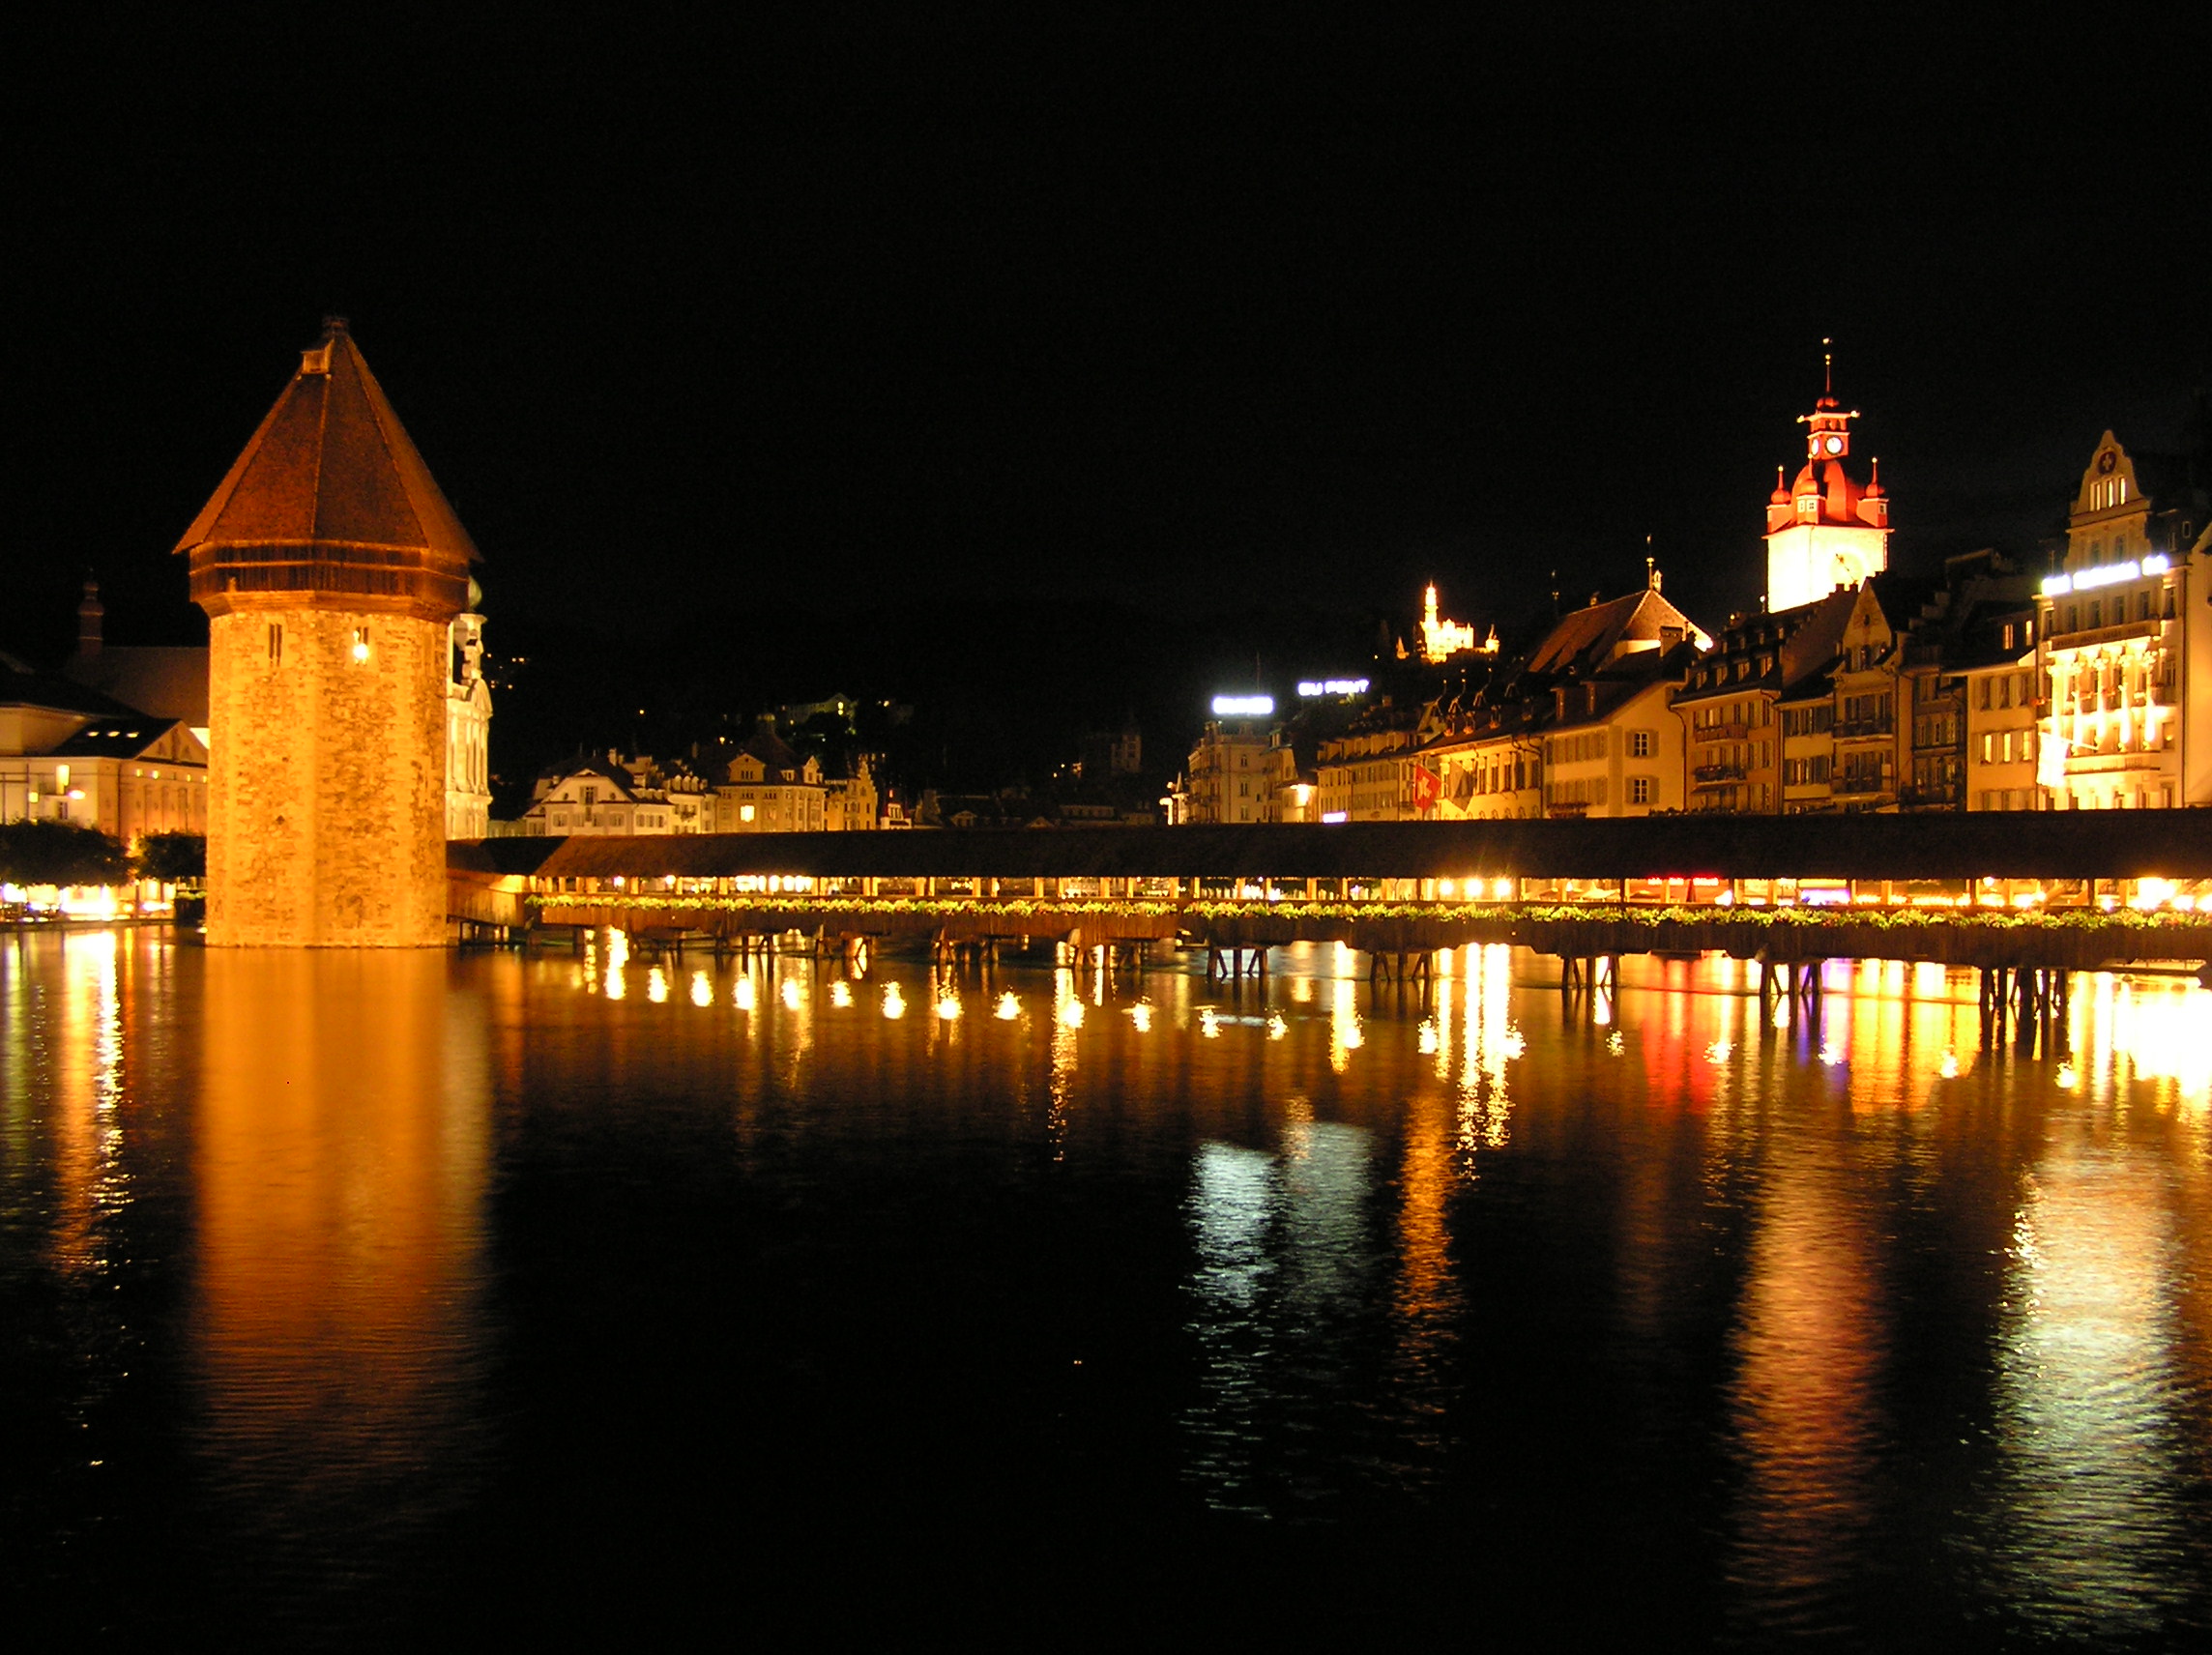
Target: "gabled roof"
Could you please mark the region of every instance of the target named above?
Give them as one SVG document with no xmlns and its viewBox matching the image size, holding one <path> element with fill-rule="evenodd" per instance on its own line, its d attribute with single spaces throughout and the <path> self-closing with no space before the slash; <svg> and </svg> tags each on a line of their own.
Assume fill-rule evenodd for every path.
<svg viewBox="0 0 2212 1655">
<path fill-rule="evenodd" d="M 1525 674 L 1591 673 L 1608 663 L 1620 643 L 1659 642 L 1665 628 L 1679 628 L 1681 637 L 1696 632 L 1695 624 L 1659 593 L 1648 588 L 1607 602 L 1591 605 L 1562 617 L 1530 653 L 1522 670 Z"/>
<path fill-rule="evenodd" d="M 53 748 L 51 756 L 136 758 L 158 743 L 179 721 L 172 719 L 150 719 L 134 714 L 128 718 L 108 717 L 95 720 Z"/>
<path fill-rule="evenodd" d="M 216 491 L 173 549 L 183 553 L 204 545 L 312 545 L 382 547 L 433 553 L 438 561 L 465 566 L 480 556 L 401 424 L 340 318 L 331 318 L 317 347 L 303 353 L 301 365 Z"/>
</svg>

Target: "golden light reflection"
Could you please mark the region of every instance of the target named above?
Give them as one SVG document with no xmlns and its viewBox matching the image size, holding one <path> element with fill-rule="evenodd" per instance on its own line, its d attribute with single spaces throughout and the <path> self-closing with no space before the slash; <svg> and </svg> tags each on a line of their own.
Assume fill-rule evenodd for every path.
<svg viewBox="0 0 2212 1655">
<path fill-rule="evenodd" d="M 884 986 L 881 1003 L 882 1014 L 886 1019 L 896 1020 L 904 1016 L 906 1008 L 904 997 L 897 982 L 887 982 Z"/>
<path fill-rule="evenodd" d="M 1152 1027 L 1152 1006 L 1148 1002 L 1140 1002 L 1129 1006 L 1127 1011 L 1138 1033 L 1149 1033 Z"/>
<path fill-rule="evenodd" d="M 692 1005 L 699 1007 L 710 1007 L 713 1002 L 713 988 L 710 973 L 703 969 L 694 971 L 690 983 L 689 996 Z"/>
<path fill-rule="evenodd" d="M 1509 1141 L 1510 1103 L 1507 1080 L 1507 1063 L 1523 1055 L 1526 1043 L 1510 1018 L 1512 948 L 1505 944 L 1470 945 L 1468 977 L 1470 985 L 1464 1014 L 1456 1121 L 1456 1146 L 1463 1158 L 1470 1158 L 1479 1148 L 1501 1149 Z"/>
<path fill-rule="evenodd" d="M 1269 1016 L 1266 1026 L 1266 1036 L 1271 1041 L 1280 1040 L 1286 1037 L 1290 1031 L 1287 1020 L 1277 1011 Z"/>
<path fill-rule="evenodd" d="M 1002 993 L 996 1004 L 994 1015 L 1000 1021 L 1016 1021 L 1021 1013 L 1021 1003 L 1018 997 L 1010 990 Z"/>
<path fill-rule="evenodd" d="M 1220 1031 L 1217 1015 L 1211 1006 L 1201 1007 L 1199 1015 L 1199 1031 L 1202 1037 L 1209 1039 L 1218 1038 Z"/>
<path fill-rule="evenodd" d="M 1829 1580 L 1857 1553 L 1875 1517 L 1876 1458 L 1884 1427 L 1878 1392 L 1888 1348 L 1882 1292 L 1863 1204 L 1846 1176 L 1800 1140 L 1790 1140 L 1768 1157 L 1735 1342 L 1740 1359 L 1730 1407 L 1743 1481 L 1735 1503 L 1732 1575 L 1742 1582 L 1760 1622 L 1775 1625 L 1808 1582 Z"/>
<path fill-rule="evenodd" d="M 733 984 L 732 1002 L 736 1009 L 749 1014 L 755 1010 L 757 1002 L 757 986 L 749 972 L 742 964 Z"/>
<path fill-rule="evenodd" d="M 1362 1047 L 1365 1039 L 1356 1008 L 1357 984 L 1349 978 L 1340 978 L 1331 985 L 1330 1062 L 1332 1070 L 1342 1075 L 1347 1069 L 1351 1053 Z"/>
<path fill-rule="evenodd" d="M 667 974 L 660 966 L 655 966 L 649 969 L 647 990 L 649 1001 L 655 1004 L 665 1002 L 670 995 Z"/>
<path fill-rule="evenodd" d="M 1048 1095 L 1046 1133 L 1057 1162 L 1064 1159 L 1067 1128 L 1079 1045 L 1077 1032 L 1083 1025 L 1085 1009 L 1072 972 L 1062 968 L 1054 973 L 1054 1009 L 1049 1058 Z"/>
<path fill-rule="evenodd" d="M 851 1007 L 854 1002 L 854 997 L 851 982 L 841 978 L 831 982 L 830 993 L 830 1003 L 833 1007 L 841 1009 Z"/>
<path fill-rule="evenodd" d="M 949 1022 L 957 1021 L 962 1015 L 962 1002 L 956 994 L 947 992 L 941 995 L 936 1003 L 935 1009 L 936 1015 L 941 1021 Z"/>
<path fill-rule="evenodd" d="M 780 1002 L 787 1010 L 796 1011 L 803 1009 L 805 1002 L 805 992 L 798 975 L 785 975 L 779 985 L 778 996 Z"/>
<path fill-rule="evenodd" d="M 480 1315 L 490 1140 L 490 1086 L 482 1006 L 449 985 L 449 957 L 433 950 L 206 950 L 196 1131 L 198 1311 L 191 1323 L 200 1395 L 198 1462 L 214 1480 L 213 1497 L 250 1525 L 281 1523 L 285 1535 L 354 1530 L 359 1512 L 404 1506 L 433 1472 L 441 1488 L 463 1488 L 480 1441 L 480 1393 L 488 1362 Z"/>
<path fill-rule="evenodd" d="M 2189 982 L 2149 983 L 2124 980 L 2115 992 L 2107 1035 L 2115 1057 L 2125 1057 L 2138 1080 L 2171 1082 L 2178 1101 L 2201 1111 L 2212 1099 L 2212 993 Z"/>
</svg>

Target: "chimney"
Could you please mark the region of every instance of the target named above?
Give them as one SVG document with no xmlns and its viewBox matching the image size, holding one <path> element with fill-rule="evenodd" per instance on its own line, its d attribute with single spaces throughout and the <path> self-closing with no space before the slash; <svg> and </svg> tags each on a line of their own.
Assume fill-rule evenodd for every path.
<svg viewBox="0 0 2212 1655">
<path fill-rule="evenodd" d="M 97 581 L 88 577 L 83 584 L 83 596 L 77 609 L 78 630 L 76 654 L 80 658 L 91 658 L 102 652 L 104 608 L 100 600 Z"/>
</svg>

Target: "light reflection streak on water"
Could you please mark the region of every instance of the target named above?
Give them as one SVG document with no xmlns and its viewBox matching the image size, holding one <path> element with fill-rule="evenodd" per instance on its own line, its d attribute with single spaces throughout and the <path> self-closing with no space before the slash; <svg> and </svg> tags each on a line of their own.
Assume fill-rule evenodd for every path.
<svg viewBox="0 0 2212 1655">
<path fill-rule="evenodd" d="M 659 965 L 649 968 L 647 989 L 648 1001 L 655 1004 L 664 1003 L 669 998 L 669 986 L 666 973 Z"/>
<path fill-rule="evenodd" d="M 2110 1001 L 2109 1009 L 2092 1024 L 2089 1049 L 2108 1051 L 2117 1079 L 2117 1067 L 2123 1059 L 2134 1081 L 2168 1082 L 2170 1098 L 2194 1112 L 2203 1112 L 2212 1101 L 2212 993 L 2189 981 L 2105 978 L 2096 999 L 2101 1003 Z"/>
<path fill-rule="evenodd" d="M 1350 978 L 1339 978 L 1330 985 L 1332 994 L 1329 1060 L 1332 1070 L 1341 1075 L 1349 1065 L 1350 1054 L 1364 1044 L 1364 1036 L 1356 1005 L 1357 983 Z"/>
<path fill-rule="evenodd" d="M 1053 973 L 1054 1012 L 1048 1060 L 1046 1133 L 1056 1162 L 1064 1160 L 1070 1102 L 1077 1064 L 1078 1033 L 1084 1023 L 1084 1008 L 1072 971 L 1062 967 Z"/>
<path fill-rule="evenodd" d="M 2194 1540 L 2187 1512 L 2173 1502 L 2188 1459 L 2173 1417 L 2176 1265 L 2187 1267 L 2168 1230 L 2166 1188 L 2152 1168 L 2085 1145 L 2063 1149 L 2026 1181 L 2008 1258 L 2004 1330 L 1998 1359 L 1999 1524 L 1989 1536 L 1993 1586 L 2002 1599 L 2035 1605 L 2027 1619 L 2040 1633 L 2101 1639 L 2155 1633 L 2187 1597 Z"/>
<path fill-rule="evenodd" d="M 112 931 L 76 934 L 64 938 L 64 973 L 59 1006 L 60 1037 L 55 1046 L 57 1172 L 64 1196 L 49 1247 L 56 1265 L 67 1273 L 89 1277 L 108 1263 L 102 1218 L 121 1209 L 129 1200 L 128 1179 L 121 1161 L 122 1136 L 117 1109 L 123 1094 L 121 1002 L 118 978 L 118 938 Z"/>
<path fill-rule="evenodd" d="M 1511 1020 L 1511 947 L 1500 944 L 1470 945 L 1470 986 L 1466 1004 L 1462 1069 L 1458 1090 L 1456 1147 L 1470 1171 L 1477 1149 L 1502 1149 L 1508 1142 L 1511 1108 L 1507 1081 L 1507 1064 L 1525 1051 L 1525 1041 Z"/>
<path fill-rule="evenodd" d="M 1304 1504 L 1320 1492 L 1302 1437 L 1334 1407 L 1346 1328 L 1367 1293 L 1375 1261 L 1363 1211 L 1372 1180 L 1370 1134 L 1357 1127 L 1311 1120 L 1309 1110 L 1290 1107 L 1279 1155 L 1220 1143 L 1206 1143 L 1194 1155 L 1188 1206 L 1196 1257 L 1191 1276 L 1192 1332 L 1200 1349 L 1200 1399 L 1185 1415 L 1192 1445 L 1186 1467 L 1209 1508 L 1251 1515 L 1270 1514 L 1286 1495 Z"/>
<path fill-rule="evenodd" d="M 1832 1591 L 1831 1564 L 1862 1547 L 1874 1517 L 1873 1460 L 1885 1428 L 1875 1397 L 1888 1354 L 1874 1240 L 1864 1230 L 1861 1205 L 1843 1175 L 1795 1137 L 1768 1145 L 1735 1346 L 1740 1363 L 1732 1395 L 1732 1435 L 1744 1483 L 1735 1502 L 1732 1573 L 1752 1585 L 1738 1611 L 1755 1627 L 1786 1626 L 1819 1611 Z"/>
<path fill-rule="evenodd" d="M 628 941 L 625 932 L 618 928 L 609 928 L 605 961 L 602 973 L 606 999 L 617 1002 L 625 1000 L 626 991 L 626 969 L 629 954 Z"/>
</svg>

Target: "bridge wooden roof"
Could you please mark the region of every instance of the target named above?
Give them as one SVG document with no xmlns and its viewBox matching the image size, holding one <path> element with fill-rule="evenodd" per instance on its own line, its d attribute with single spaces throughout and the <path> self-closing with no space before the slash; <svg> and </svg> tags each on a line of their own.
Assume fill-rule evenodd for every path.
<svg viewBox="0 0 2212 1655">
<path fill-rule="evenodd" d="M 797 875 L 819 877 L 1469 878 L 1828 877 L 1852 879 L 2078 878 L 2212 878 L 2212 811 L 2164 811 L 1771 817 L 1694 815 L 1617 820 L 911 831 L 492 839 L 451 845 L 448 859 L 456 872 L 629 879 Z"/>
</svg>

